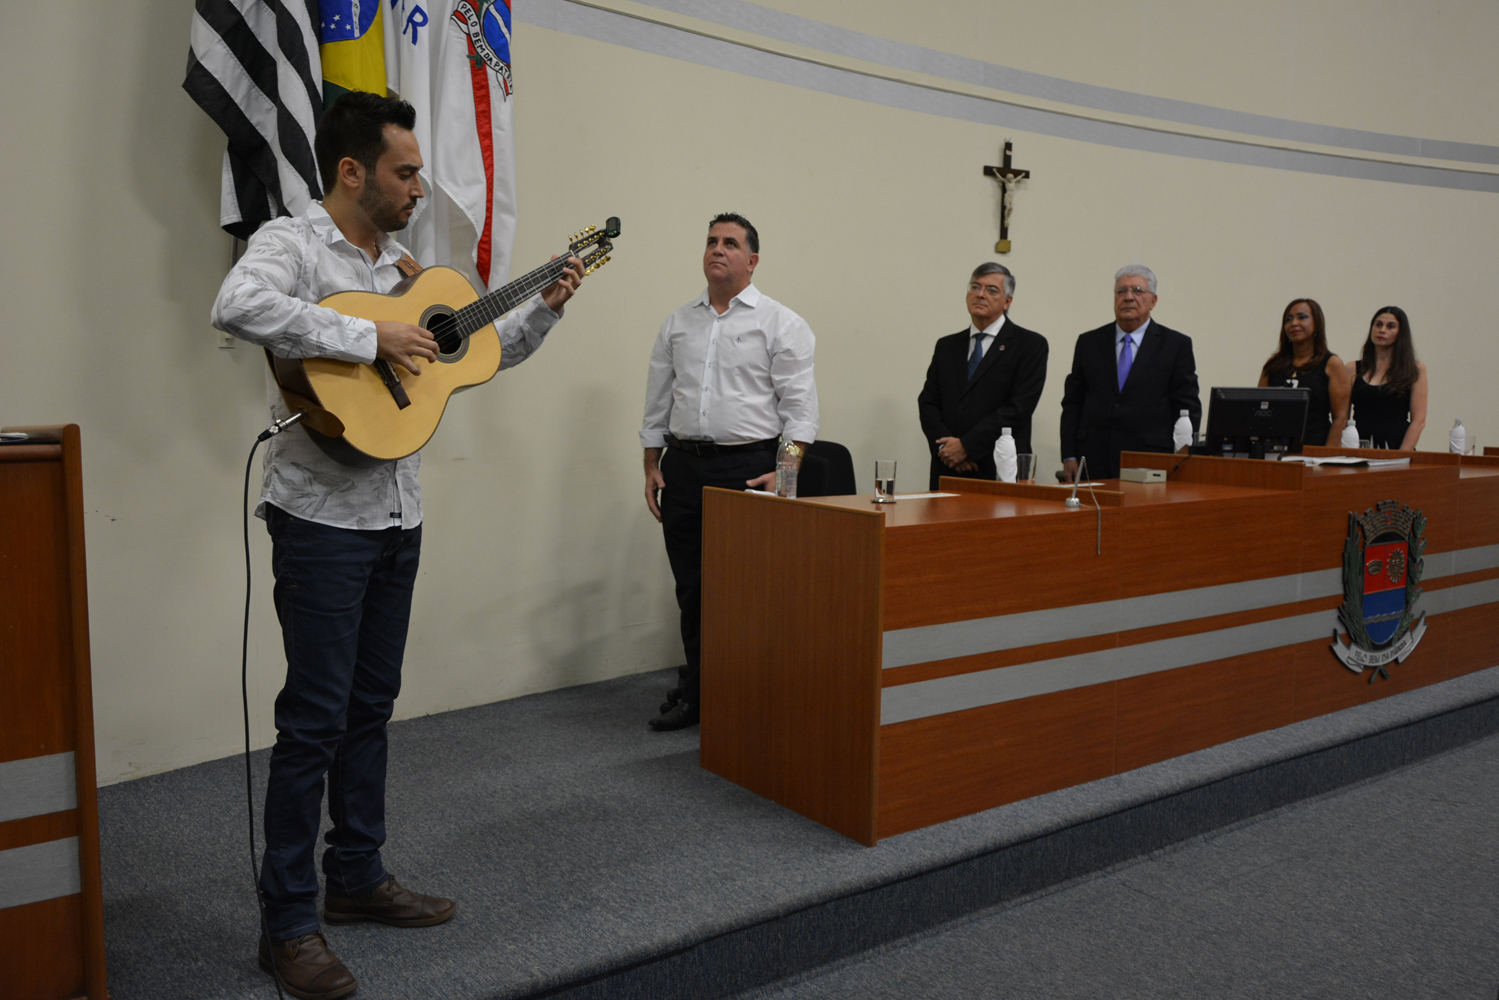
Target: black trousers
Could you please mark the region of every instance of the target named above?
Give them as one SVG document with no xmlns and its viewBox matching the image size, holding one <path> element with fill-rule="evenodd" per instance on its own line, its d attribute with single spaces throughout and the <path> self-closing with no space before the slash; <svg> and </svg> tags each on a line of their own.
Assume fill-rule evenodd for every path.
<svg viewBox="0 0 1499 1000">
<path fill-rule="evenodd" d="M 665 546 L 676 583 L 676 595 L 681 614 L 681 633 L 686 656 L 686 671 L 682 678 L 685 700 L 698 704 L 700 696 L 700 632 L 702 577 L 702 493 L 704 486 L 743 490 L 747 481 L 774 471 L 776 453 L 772 450 L 738 452 L 710 457 L 699 456 L 680 449 L 668 448 L 660 463 L 665 484 L 660 499 Z"/>
</svg>

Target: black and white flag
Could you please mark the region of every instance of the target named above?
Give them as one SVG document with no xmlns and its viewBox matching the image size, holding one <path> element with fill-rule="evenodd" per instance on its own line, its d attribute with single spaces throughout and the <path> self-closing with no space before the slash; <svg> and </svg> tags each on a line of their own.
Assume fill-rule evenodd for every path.
<svg viewBox="0 0 1499 1000">
<path fill-rule="evenodd" d="M 222 176 L 221 227 L 245 240 L 265 221 L 278 215 L 299 214 L 311 200 L 322 198 L 312 141 L 322 107 L 317 0 L 195 0 L 185 90 L 224 131 L 228 139 Z"/>
</svg>

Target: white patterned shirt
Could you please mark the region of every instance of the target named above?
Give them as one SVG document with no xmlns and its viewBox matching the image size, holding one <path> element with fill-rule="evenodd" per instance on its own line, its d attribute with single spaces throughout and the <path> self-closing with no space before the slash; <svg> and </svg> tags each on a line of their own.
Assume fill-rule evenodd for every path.
<svg viewBox="0 0 1499 1000">
<path fill-rule="evenodd" d="M 369 364 L 376 358 L 377 339 L 374 321 L 349 317 L 315 303 L 330 294 L 353 290 L 389 293 L 404 276 L 397 266 L 405 250 L 387 234 L 380 234 L 380 256 L 372 263 L 365 252 L 348 242 L 321 204 L 311 203 L 304 216 L 277 218 L 266 223 L 250 239 L 244 254 L 224 280 L 211 312 L 214 327 L 288 358 L 326 357 Z M 329 458 L 298 425 L 269 440 L 257 516 L 264 517 L 267 502 L 309 521 L 350 529 L 414 528 L 421 523 L 420 454 L 366 468 L 349 467 Z M 559 317 L 537 296 L 496 322 L 503 348 L 501 369 L 512 367 L 532 355 Z M 267 365 L 266 376 L 271 419 L 283 419 L 290 415 Z"/>
<path fill-rule="evenodd" d="M 644 418 L 640 438 L 643 448 L 663 448 L 667 432 L 680 439 L 712 440 L 720 444 L 743 444 L 787 435 L 796 441 L 815 441 L 820 418 L 813 369 L 815 338 L 804 318 L 749 285 L 734 297 L 721 317 L 710 303 L 707 291 L 671 314 L 663 323 L 650 359 Z"/>
</svg>

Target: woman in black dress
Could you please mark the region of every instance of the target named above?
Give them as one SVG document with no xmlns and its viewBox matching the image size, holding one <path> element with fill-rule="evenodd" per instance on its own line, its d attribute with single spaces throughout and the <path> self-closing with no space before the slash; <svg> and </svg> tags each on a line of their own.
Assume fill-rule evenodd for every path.
<svg viewBox="0 0 1499 1000">
<path fill-rule="evenodd" d="M 1352 414 L 1360 439 L 1372 439 L 1374 447 L 1414 451 L 1425 424 L 1428 392 L 1427 374 L 1424 365 L 1416 359 L 1407 315 L 1400 307 L 1382 307 L 1375 315 L 1360 359 L 1347 367 L 1352 379 Z"/>
<path fill-rule="evenodd" d="M 1278 386 L 1306 388 L 1310 390 L 1310 400 L 1304 435 L 1304 445 L 1336 444 L 1347 419 L 1352 375 L 1340 358 L 1330 352 L 1327 344 L 1323 311 L 1315 300 L 1303 298 L 1291 301 L 1283 312 L 1279 349 L 1264 365 L 1258 386 Z"/>
</svg>

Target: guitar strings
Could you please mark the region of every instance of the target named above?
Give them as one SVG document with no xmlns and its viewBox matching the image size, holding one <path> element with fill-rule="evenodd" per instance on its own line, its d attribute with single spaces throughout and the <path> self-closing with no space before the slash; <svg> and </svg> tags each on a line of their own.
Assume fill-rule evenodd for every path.
<svg viewBox="0 0 1499 1000">
<path fill-rule="evenodd" d="M 514 282 L 485 296 L 455 312 L 460 339 L 466 339 L 523 302 L 537 292 L 555 283 L 565 268 L 567 258 L 559 258 L 536 269 Z M 570 247 L 570 252 L 576 252 Z"/>
<path fill-rule="evenodd" d="M 545 265 L 512 283 L 485 296 L 457 311 L 454 315 L 458 322 L 459 336 L 465 339 L 526 299 L 538 289 L 537 281 L 549 267 Z"/>
</svg>

